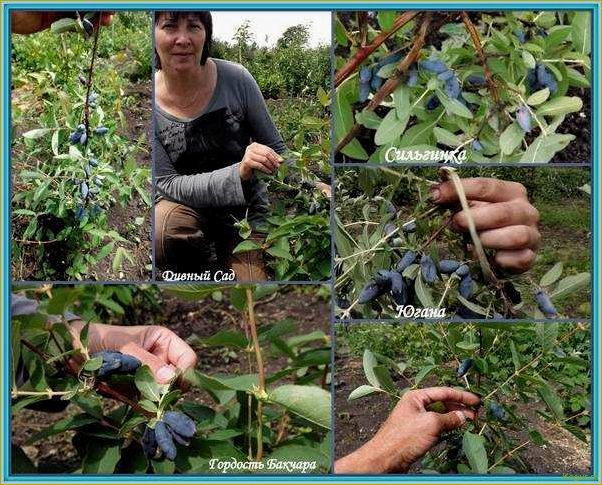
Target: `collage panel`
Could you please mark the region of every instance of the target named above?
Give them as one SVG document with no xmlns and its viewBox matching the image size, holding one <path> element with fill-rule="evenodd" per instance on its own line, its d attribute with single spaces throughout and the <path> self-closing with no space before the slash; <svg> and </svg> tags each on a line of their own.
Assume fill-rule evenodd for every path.
<svg viewBox="0 0 602 485">
<path fill-rule="evenodd" d="M 590 12 L 577 10 L 541 11 L 386 11 L 340 11 L 335 13 L 335 163 L 507 163 L 592 163 L 592 139 L 591 82 L 592 18 Z"/>
<path fill-rule="evenodd" d="M 13 281 L 151 280 L 152 264 L 150 235 L 152 203 L 150 137 L 151 108 L 152 40 L 149 35 L 152 18 L 151 12 L 137 11 L 102 12 L 82 11 L 39 12 L 17 10 L 11 14 L 11 167 L 11 276 Z"/>
<path fill-rule="evenodd" d="M 337 182 L 335 216 L 335 316 L 341 320 L 362 319 L 497 319 L 529 320 L 558 319 L 589 319 L 591 315 L 591 199 L 590 172 L 588 168 L 527 167 L 403 168 L 339 168 L 336 172 Z"/>
<path fill-rule="evenodd" d="M 53 285 L 13 287 L 11 307 L 12 313 L 11 380 L 12 474 L 127 474 L 193 475 L 229 474 L 312 475 L 329 473 L 331 462 L 331 345 L 329 315 L 329 287 L 317 285 L 278 286 L 136 285 L 81 285 L 73 286 Z"/>
<path fill-rule="evenodd" d="M 330 66 L 329 50 L 331 17 L 329 12 L 156 12 L 154 25 L 155 47 L 155 165 L 156 169 L 155 242 L 157 278 L 166 281 L 322 281 L 330 278 L 330 112 L 329 108 Z"/>
<path fill-rule="evenodd" d="M 336 326 L 335 375 L 335 473 L 358 474 L 405 473 L 415 475 L 451 474 L 538 475 L 570 477 L 584 477 L 592 474 L 591 398 L 592 374 L 590 325 L 586 323 L 420 323 L 386 324 L 371 323 Z"/>
</svg>

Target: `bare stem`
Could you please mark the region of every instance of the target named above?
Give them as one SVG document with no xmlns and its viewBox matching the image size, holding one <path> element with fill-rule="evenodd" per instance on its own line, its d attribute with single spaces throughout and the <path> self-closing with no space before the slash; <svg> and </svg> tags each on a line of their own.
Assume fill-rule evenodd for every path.
<svg viewBox="0 0 602 485">
<path fill-rule="evenodd" d="M 262 354 L 257 333 L 256 323 L 254 311 L 254 305 L 252 289 L 247 287 L 246 291 L 246 295 L 248 315 L 248 320 L 254 348 L 256 359 L 258 375 L 258 387 L 259 395 L 262 396 L 265 394 L 265 378 Z M 263 444 L 262 429 L 263 425 L 262 420 L 262 400 L 258 398 L 256 411 L 257 417 L 257 448 L 256 461 L 261 461 L 263 454 Z"/>
</svg>

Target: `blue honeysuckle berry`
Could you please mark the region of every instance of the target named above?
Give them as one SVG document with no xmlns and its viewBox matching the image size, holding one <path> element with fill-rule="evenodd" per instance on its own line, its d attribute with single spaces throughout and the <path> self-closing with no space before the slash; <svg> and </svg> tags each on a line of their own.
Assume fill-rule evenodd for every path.
<svg viewBox="0 0 602 485">
<path fill-rule="evenodd" d="M 418 255 L 416 252 L 410 250 L 405 253 L 397 264 L 396 269 L 397 272 L 402 273 L 408 267 L 415 262 L 416 259 Z"/>
<path fill-rule="evenodd" d="M 516 119 L 518 123 L 521 128 L 525 133 L 529 133 L 531 130 L 531 116 L 527 107 L 522 105 L 517 109 Z"/>
<path fill-rule="evenodd" d="M 415 87 L 418 83 L 418 72 L 414 67 L 409 71 L 406 85 L 409 87 Z"/>
<path fill-rule="evenodd" d="M 374 75 L 371 80 L 370 85 L 371 88 L 373 92 L 379 90 L 384 82 L 384 79 L 378 76 L 379 75 Z"/>
<path fill-rule="evenodd" d="M 94 134 L 99 135 L 105 135 L 109 130 L 108 128 L 103 126 L 100 126 L 94 129 Z"/>
<path fill-rule="evenodd" d="M 471 74 L 466 78 L 466 82 L 474 86 L 481 86 L 485 85 L 485 77 L 481 74 Z"/>
<path fill-rule="evenodd" d="M 369 82 L 363 83 L 360 82 L 359 87 L 359 101 L 361 102 L 365 102 L 369 97 L 371 91 L 370 84 Z"/>
<path fill-rule="evenodd" d="M 359 75 L 359 79 L 361 83 L 366 83 L 370 81 L 372 77 L 372 68 L 370 67 L 365 67 L 367 66 L 360 68 Z"/>
<path fill-rule="evenodd" d="M 430 111 L 435 109 L 440 105 L 440 101 L 436 95 L 434 95 L 427 101 L 426 105 L 426 109 Z"/>
<path fill-rule="evenodd" d="M 436 76 L 438 77 L 437 78 L 443 81 L 447 81 L 454 77 L 454 72 L 451 69 L 444 71 Z"/>
<path fill-rule="evenodd" d="M 472 149 L 475 151 L 482 151 L 483 147 L 479 140 L 478 139 L 474 139 L 472 143 Z"/>
<path fill-rule="evenodd" d="M 460 364 L 457 369 L 456 373 L 459 378 L 464 377 L 472 367 L 475 361 L 471 358 L 465 358 Z"/>
<path fill-rule="evenodd" d="M 435 57 L 430 58 L 425 60 L 420 63 L 421 67 L 426 70 L 432 72 L 436 74 L 440 74 L 448 69 L 447 65 L 439 59 Z"/>
<path fill-rule="evenodd" d="M 358 304 L 364 304 L 369 302 L 373 300 L 382 294 L 382 290 L 379 285 L 375 281 L 371 281 L 364 286 L 360 292 L 358 299 Z"/>
<path fill-rule="evenodd" d="M 461 93 L 461 86 L 457 77 L 453 76 L 445 82 L 444 91 L 450 98 L 454 99 L 458 98 Z"/>
<path fill-rule="evenodd" d="M 546 318 L 550 318 L 557 317 L 558 313 L 556 309 L 552 303 L 550 298 L 544 290 L 540 289 L 536 292 L 535 297 L 538 307 L 546 317 Z"/>
<path fill-rule="evenodd" d="M 524 44 L 526 41 L 526 37 L 525 33 L 522 29 L 518 28 L 514 30 L 514 33 L 517 38 L 521 44 Z"/>
</svg>

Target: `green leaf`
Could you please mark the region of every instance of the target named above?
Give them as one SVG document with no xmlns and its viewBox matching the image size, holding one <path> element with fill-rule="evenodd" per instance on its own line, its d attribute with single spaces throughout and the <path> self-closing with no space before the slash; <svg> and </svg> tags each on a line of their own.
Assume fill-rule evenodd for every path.
<svg viewBox="0 0 602 485">
<path fill-rule="evenodd" d="M 364 373 L 368 381 L 373 387 L 380 388 L 381 385 L 375 373 L 374 374 L 374 369 L 378 364 L 377 360 L 373 353 L 369 350 L 365 348 L 363 355 L 363 367 Z"/>
<path fill-rule="evenodd" d="M 512 358 L 513 363 L 515 370 L 516 371 L 517 371 L 521 368 L 521 364 L 519 355 L 516 348 L 515 342 L 512 340 L 510 340 L 510 347 Z"/>
<path fill-rule="evenodd" d="M 331 428 L 331 393 L 317 386 L 283 385 L 268 393 L 268 400 L 273 403 L 278 404 L 284 407 L 289 411 L 309 421 L 327 429 Z"/>
<path fill-rule="evenodd" d="M 347 400 L 352 400 L 364 397 L 373 393 L 381 391 L 380 389 L 372 386 L 366 385 L 361 385 L 350 393 Z"/>
<path fill-rule="evenodd" d="M 375 134 L 374 139 L 374 143 L 379 146 L 393 141 L 399 138 L 405 129 L 407 122 L 400 121 L 396 113 L 396 109 L 391 109 L 382 121 Z"/>
<path fill-rule="evenodd" d="M 565 96 L 560 96 L 549 101 L 539 107 L 536 112 L 536 116 L 559 116 L 574 112 L 580 111 L 584 105 L 580 98 L 575 96 L 571 97 Z"/>
<path fill-rule="evenodd" d="M 488 470 L 488 461 L 487 454 L 484 443 L 484 439 L 482 436 L 466 431 L 463 437 L 463 450 L 467 458 L 472 471 L 479 474 L 486 474 Z"/>
<path fill-rule="evenodd" d="M 449 114 L 454 114 L 459 116 L 463 118 L 471 119 L 474 117 L 472 113 L 469 108 L 456 99 L 449 98 L 442 90 L 438 89 L 437 91 L 437 95 L 439 99 Z"/>
<path fill-rule="evenodd" d="M 529 51 L 523 49 L 522 54 L 522 59 L 524 64 L 526 68 L 530 69 L 534 69 L 536 66 L 536 61 L 534 57 Z"/>
<path fill-rule="evenodd" d="M 564 411 L 561 399 L 559 397 L 555 391 L 547 384 L 543 384 L 537 390 L 539 394 L 542 399 L 559 422 L 564 420 Z"/>
<path fill-rule="evenodd" d="M 86 361 L 83 368 L 87 371 L 94 371 L 98 369 L 102 366 L 103 361 L 103 357 L 96 357 Z"/>
<path fill-rule="evenodd" d="M 356 121 L 360 124 L 369 129 L 375 130 L 379 128 L 383 120 L 380 116 L 379 116 L 373 111 L 364 109 L 356 114 Z"/>
<path fill-rule="evenodd" d="M 262 246 L 257 242 L 252 240 L 245 240 L 238 244 L 233 251 L 233 253 L 238 253 L 250 251 L 257 250 L 261 249 Z"/>
<path fill-rule="evenodd" d="M 334 116 L 335 140 L 341 141 L 352 128 L 354 124 L 354 119 L 353 112 L 342 85 L 336 90 L 336 100 L 334 108 Z M 340 151 L 344 154 L 352 158 L 360 160 L 367 160 L 369 156 L 358 140 L 354 138 Z"/>
<path fill-rule="evenodd" d="M 544 351 L 548 351 L 555 347 L 558 335 L 559 325 L 558 323 L 547 322 L 545 323 L 537 323 L 535 328 L 538 341 Z"/>
<path fill-rule="evenodd" d="M 591 23 L 590 12 L 576 12 L 574 16 L 571 24 L 573 28 L 572 33 L 572 43 L 575 50 L 582 55 L 589 55 L 591 50 L 591 34 L 592 28 Z"/>
<path fill-rule="evenodd" d="M 480 347 L 479 343 L 475 342 L 471 342 L 461 341 L 456 343 L 456 347 L 460 348 L 460 349 L 469 351 L 473 351 L 479 348 Z"/>
<path fill-rule="evenodd" d="M 539 105 L 544 102 L 549 98 L 550 94 L 550 90 L 546 86 L 546 88 L 539 90 L 532 94 L 527 100 L 527 104 L 534 106 Z"/>
<path fill-rule="evenodd" d="M 566 296 L 582 288 L 589 286 L 591 277 L 589 273 L 578 273 L 580 274 L 568 276 L 561 280 L 558 284 L 555 289 L 550 295 L 550 299 L 555 299 Z"/>
<path fill-rule="evenodd" d="M 209 346 L 225 346 L 237 348 L 246 348 L 249 343 L 244 333 L 237 331 L 224 329 L 205 339 L 201 339 L 203 344 Z"/>
<path fill-rule="evenodd" d="M 461 143 L 460 139 L 453 133 L 447 130 L 440 127 L 436 127 L 432 130 L 438 143 L 448 146 L 453 147 L 458 147 Z"/>
<path fill-rule="evenodd" d="M 86 392 L 85 394 L 79 393 L 73 396 L 70 400 L 84 411 L 90 415 L 98 419 L 102 419 L 103 413 L 102 400 L 99 395 L 91 392 Z"/>
<path fill-rule="evenodd" d="M 516 122 L 513 122 L 505 129 L 501 135 L 499 140 L 500 148 L 503 154 L 508 155 L 512 154 L 514 151 L 520 144 L 524 136 L 524 132 Z"/>
<path fill-rule="evenodd" d="M 157 383 L 150 369 L 146 364 L 137 369 L 134 379 L 135 384 L 138 389 L 145 398 L 153 402 L 159 402 L 161 395 L 165 392 L 166 386 Z"/>
<path fill-rule="evenodd" d="M 82 474 L 112 474 L 121 455 L 120 450 L 120 443 L 112 441 L 108 442 L 105 440 L 95 440 L 89 442 L 86 455 L 84 456 L 82 464 Z"/>
<path fill-rule="evenodd" d="M 556 153 L 564 149 L 571 141 L 575 139 L 575 135 L 555 134 L 551 134 L 547 136 L 540 134 L 530 145 L 521 158 L 520 162 L 531 163 L 545 163 L 550 161 Z"/>
<path fill-rule="evenodd" d="M 57 34 L 73 31 L 77 31 L 77 20 L 70 18 L 61 18 L 51 24 L 51 28 L 50 29 L 52 33 Z"/>
<path fill-rule="evenodd" d="M 35 129 L 25 132 L 22 136 L 27 139 L 36 139 L 40 138 L 44 136 L 52 131 L 52 129 L 48 128 L 38 128 L 40 129 Z"/>
<path fill-rule="evenodd" d="M 396 10 L 382 10 L 377 12 L 377 16 L 378 24 L 382 32 L 383 31 L 389 31 L 393 26 L 396 16 Z"/>
<path fill-rule="evenodd" d="M 121 427 L 118 434 L 118 437 L 123 437 L 129 432 L 134 429 L 141 424 L 147 422 L 147 417 L 140 415 L 136 415 L 126 421 Z"/>
<path fill-rule="evenodd" d="M 432 295 L 431 290 L 424 281 L 421 273 L 415 278 L 415 289 L 416 295 L 424 308 L 434 308 L 435 306 Z"/>
<path fill-rule="evenodd" d="M 559 279 L 562 274 L 563 268 L 563 262 L 558 262 L 547 272 L 543 275 L 540 281 L 540 286 L 545 286 L 543 287 L 549 286 L 555 283 Z"/>
<path fill-rule="evenodd" d="M 415 384 L 417 387 L 422 381 L 425 377 L 426 377 L 433 371 L 438 367 L 435 365 L 428 365 L 426 366 L 421 368 L 414 378 Z"/>
<path fill-rule="evenodd" d="M 97 418 L 94 417 L 87 414 L 78 414 L 60 420 L 50 426 L 45 428 L 31 436 L 25 443 L 29 445 L 34 443 L 40 440 L 63 432 L 71 429 L 75 429 L 83 426 L 97 422 Z"/>
</svg>

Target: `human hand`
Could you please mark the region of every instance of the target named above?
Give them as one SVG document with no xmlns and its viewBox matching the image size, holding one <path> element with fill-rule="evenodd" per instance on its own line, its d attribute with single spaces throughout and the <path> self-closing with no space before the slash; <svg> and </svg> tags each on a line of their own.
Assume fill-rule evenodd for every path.
<svg viewBox="0 0 602 485">
<path fill-rule="evenodd" d="M 244 156 L 240 164 L 240 176 L 242 180 L 246 181 L 251 179 L 254 170 L 258 170 L 268 174 L 272 174 L 279 168 L 280 164 L 283 160 L 272 148 L 258 143 L 252 143 L 246 148 Z"/>
<path fill-rule="evenodd" d="M 154 375 L 157 382 L 162 384 L 170 382 L 176 376 L 176 370 L 183 372 L 195 366 L 197 361 L 196 354 L 187 343 L 166 327 L 156 325 L 148 326 L 119 326 L 99 324 L 92 324 L 89 331 L 88 346 L 88 352 L 92 354 L 103 351 L 118 351 L 136 358 L 141 361 L 142 365 L 148 365 Z M 79 346 L 79 334 L 84 325 L 80 320 L 69 323 L 75 339 L 75 347 Z"/>
<path fill-rule="evenodd" d="M 11 32 L 19 34 L 29 34 L 38 32 L 49 28 L 56 21 L 62 18 L 75 16 L 74 12 L 64 11 L 47 12 L 31 11 L 13 11 L 11 14 Z M 111 23 L 114 12 L 101 12 L 100 19 L 100 25 L 107 26 Z M 91 20 L 95 29 L 98 25 L 98 15 Z"/>
<path fill-rule="evenodd" d="M 537 227 L 539 220 L 539 211 L 529 202 L 525 187 L 520 183 L 488 178 L 469 178 L 461 180 L 470 208 L 470 213 L 473 219 L 482 244 L 486 248 L 497 250 L 493 259 L 498 266 L 510 272 L 519 273 L 526 271 L 533 265 L 541 237 Z M 460 202 L 452 181 L 447 181 L 430 188 L 430 201 L 440 205 L 454 204 Z M 452 220 L 455 228 L 463 232 L 468 232 L 468 220 L 466 211 L 461 210 L 455 213 Z"/>
<path fill-rule="evenodd" d="M 445 431 L 451 431 L 464 425 L 467 419 L 475 419 L 476 411 L 470 408 L 480 404 L 480 398 L 474 394 L 446 387 L 434 387 L 418 390 L 413 390 L 405 393 L 385 422 L 371 440 L 354 452 L 335 462 L 335 473 L 371 474 L 378 473 L 402 473 L 407 471 L 411 464 L 423 456 L 438 442 L 440 434 Z M 428 406 L 437 402 L 442 402 L 447 412 L 443 414 L 427 410 Z"/>
</svg>

